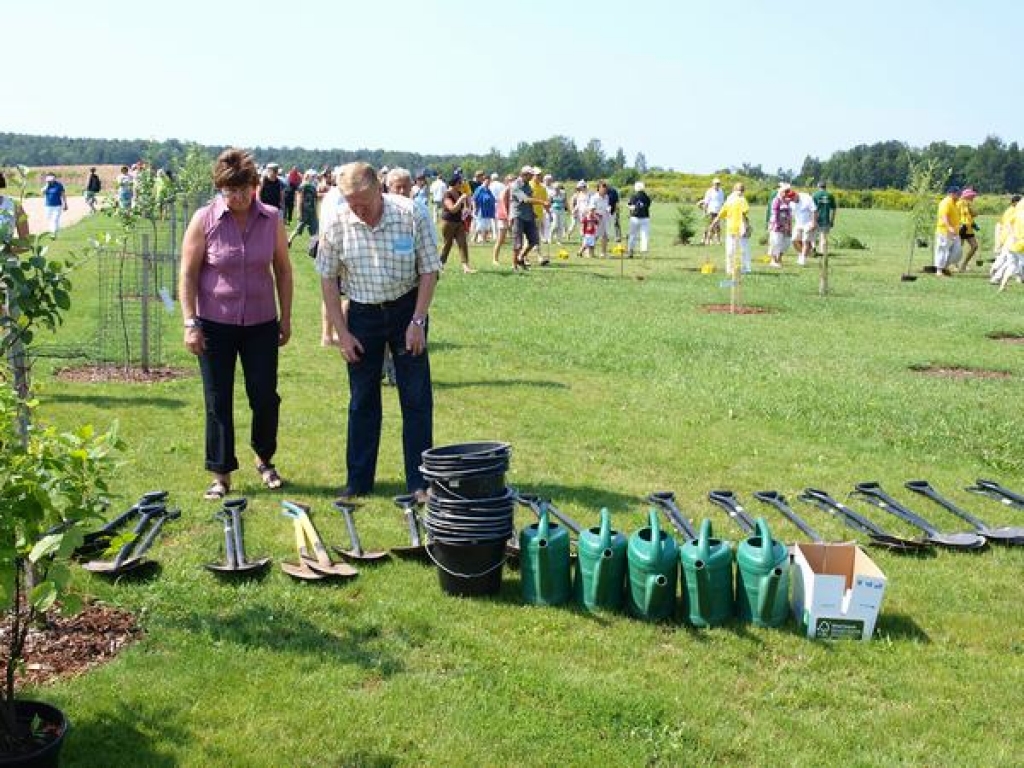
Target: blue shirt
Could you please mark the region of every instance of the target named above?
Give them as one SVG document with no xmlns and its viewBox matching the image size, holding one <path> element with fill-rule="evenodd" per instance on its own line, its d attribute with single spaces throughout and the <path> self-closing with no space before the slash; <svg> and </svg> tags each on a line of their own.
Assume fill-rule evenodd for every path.
<svg viewBox="0 0 1024 768">
<path fill-rule="evenodd" d="M 493 219 L 496 213 L 496 201 L 494 196 L 487 186 L 482 185 L 477 188 L 473 194 L 473 198 L 475 206 L 476 214 L 478 218 Z"/>
<path fill-rule="evenodd" d="M 43 191 L 45 199 L 45 205 L 48 207 L 59 207 L 63 205 L 63 198 L 65 190 L 64 186 L 59 181 L 54 181 L 47 184 Z"/>
</svg>

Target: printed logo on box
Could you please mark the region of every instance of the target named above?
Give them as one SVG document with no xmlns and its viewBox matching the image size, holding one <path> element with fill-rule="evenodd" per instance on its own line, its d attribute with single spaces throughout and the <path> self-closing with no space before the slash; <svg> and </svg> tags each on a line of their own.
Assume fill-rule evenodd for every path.
<svg viewBox="0 0 1024 768">
<path fill-rule="evenodd" d="M 858 639 L 863 636 L 864 626 L 864 620 L 850 620 L 822 618 L 817 620 L 815 624 L 814 636 L 819 639 L 834 639 L 851 638 Z"/>
</svg>

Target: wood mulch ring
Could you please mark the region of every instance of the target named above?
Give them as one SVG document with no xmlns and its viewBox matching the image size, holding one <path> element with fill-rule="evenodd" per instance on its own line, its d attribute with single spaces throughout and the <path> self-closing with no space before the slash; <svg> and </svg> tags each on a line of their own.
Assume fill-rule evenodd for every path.
<svg viewBox="0 0 1024 768">
<path fill-rule="evenodd" d="M 1024 344 L 1024 333 L 1020 333 L 1004 331 L 994 331 L 986 334 L 987 338 L 994 340 L 1012 344 Z"/>
<path fill-rule="evenodd" d="M 66 367 L 55 371 L 54 376 L 60 381 L 80 383 L 104 383 L 113 382 L 143 384 L 161 383 L 195 375 L 195 371 L 191 369 L 164 367 L 150 369 L 146 371 L 136 367 L 125 367 L 113 365 L 86 365 Z"/>
<path fill-rule="evenodd" d="M 935 377 L 957 379 L 1008 379 L 1012 377 L 1011 372 L 986 369 L 978 369 L 961 366 L 950 366 L 922 364 L 908 366 L 911 371 Z"/>
<path fill-rule="evenodd" d="M 701 306 L 702 310 L 708 313 L 719 313 L 743 315 L 762 314 L 774 313 L 774 310 L 770 308 L 750 305 L 739 305 L 734 308 L 729 303 L 723 304 L 706 304 Z"/>
<path fill-rule="evenodd" d="M 25 665 L 17 671 L 18 684 L 45 685 L 59 678 L 76 676 L 113 658 L 125 647 L 141 638 L 143 632 L 133 614 L 99 603 L 87 605 L 79 614 L 65 617 L 54 611 L 50 612 L 41 628 L 30 628 L 26 641 L 25 650 Z M 0 622 L 0 641 L 6 645 L 11 626 L 9 613 Z"/>
</svg>

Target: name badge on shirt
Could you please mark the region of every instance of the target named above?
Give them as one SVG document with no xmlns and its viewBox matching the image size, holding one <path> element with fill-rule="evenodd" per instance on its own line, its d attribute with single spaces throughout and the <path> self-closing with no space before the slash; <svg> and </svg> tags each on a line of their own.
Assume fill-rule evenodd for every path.
<svg viewBox="0 0 1024 768">
<path fill-rule="evenodd" d="M 414 246 L 413 239 L 410 235 L 401 235 L 396 238 L 394 242 L 394 252 L 400 256 L 407 256 L 412 254 Z"/>
</svg>

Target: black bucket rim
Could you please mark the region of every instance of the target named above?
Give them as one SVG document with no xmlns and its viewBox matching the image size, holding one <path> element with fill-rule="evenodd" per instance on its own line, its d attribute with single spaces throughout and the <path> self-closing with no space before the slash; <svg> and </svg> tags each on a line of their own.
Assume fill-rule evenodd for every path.
<svg viewBox="0 0 1024 768">
<path fill-rule="evenodd" d="M 500 454 L 510 456 L 512 447 L 510 443 L 502 441 L 493 441 L 481 440 L 430 447 L 421 453 L 421 457 L 439 458 L 462 457 L 476 457 Z"/>
</svg>

